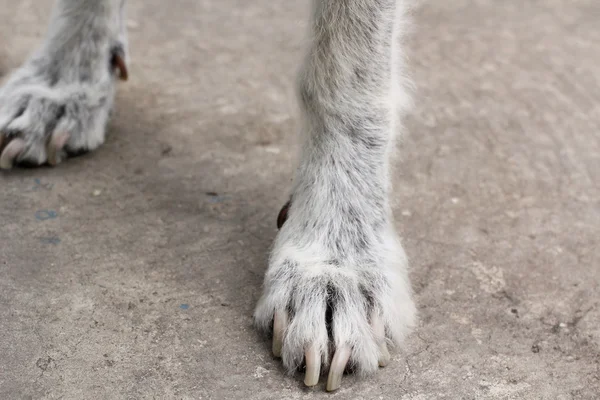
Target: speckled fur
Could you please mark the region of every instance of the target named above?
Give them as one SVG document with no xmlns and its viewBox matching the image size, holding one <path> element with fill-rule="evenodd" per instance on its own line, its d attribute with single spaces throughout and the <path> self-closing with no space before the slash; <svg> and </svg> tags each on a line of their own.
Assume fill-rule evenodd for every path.
<svg viewBox="0 0 600 400">
<path fill-rule="evenodd" d="M 291 318 L 285 337 L 282 355 L 287 368 L 292 372 L 302 363 L 306 347 L 312 342 L 320 352 L 323 364 L 327 365 L 334 349 L 346 344 L 352 346 L 351 363 L 357 371 L 364 374 L 377 370 L 380 349 L 369 322 L 375 312 L 382 318 L 389 343 L 400 343 L 413 324 L 415 311 L 406 269 L 407 260 L 394 228 L 389 200 L 390 188 L 389 164 L 396 132 L 400 129 L 398 117 L 410 104 L 402 74 L 402 56 L 396 40 L 404 30 L 405 2 L 398 0 L 314 0 L 311 45 L 299 74 L 298 91 L 306 137 L 292 193 L 292 201 L 287 220 L 276 240 L 265 279 L 264 292 L 254 314 L 258 327 L 269 330 L 275 310 L 288 310 Z M 16 160 L 41 164 L 47 159 L 45 144 L 54 131 L 68 131 L 71 135 L 67 150 L 93 150 L 104 141 L 105 129 L 114 98 L 116 77 L 110 66 L 111 50 L 120 48 L 127 54 L 126 30 L 123 24 L 125 0 L 59 0 L 51 20 L 49 32 L 42 46 L 9 80 L 0 90 L 0 133 L 9 137 L 17 135 L 26 141 L 26 149 Z"/>
<path fill-rule="evenodd" d="M 65 150 L 76 152 L 93 150 L 104 142 L 106 126 L 112 109 L 115 92 L 116 76 L 110 65 L 111 53 L 116 48 L 127 54 L 127 38 L 124 24 L 125 0 L 58 0 L 52 15 L 48 32 L 43 43 L 24 65 L 16 71 L 0 89 L 0 134 L 9 137 L 21 137 L 26 143 L 26 148 L 15 161 L 38 165 L 47 161 L 46 144 L 53 132 L 62 131 L 71 134 Z"/>
<path fill-rule="evenodd" d="M 257 326 L 269 330 L 275 310 L 288 310 L 292 318 L 284 337 L 282 356 L 285 366 L 293 372 L 301 365 L 306 347 L 312 343 L 320 350 L 323 365 L 328 365 L 334 349 L 346 344 L 352 347 L 351 364 L 358 373 L 370 374 L 378 368 L 379 350 L 369 322 L 373 313 L 378 313 L 385 323 L 386 335 L 391 343 L 400 343 L 414 323 L 415 313 L 407 271 L 407 260 L 394 228 L 389 200 L 390 190 L 390 160 L 395 134 L 400 128 L 399 119 L 410 103 L 402 71 L 402 56 L 397 40 L 405 28 L 406 3 L 398 0 L 315 0 L 312 25 L 312 42 L 299 75 L 298 91 L 304 124 L 302 130 L 306 136 L 292 194 L 292 201 L 287 220 L 276 239 L 265 278 L 264 291 L 254 314 Z"/>
</svg>

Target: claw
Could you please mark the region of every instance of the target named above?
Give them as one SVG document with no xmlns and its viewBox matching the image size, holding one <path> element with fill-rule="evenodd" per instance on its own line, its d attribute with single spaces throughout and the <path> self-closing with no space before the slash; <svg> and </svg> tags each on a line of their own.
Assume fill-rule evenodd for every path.
<svg viewBox="0 0 600 400">
<path fill-rule="evenodd" d="M 22 139 L 18 138 L 11 141 L 5 148 L 0 156 L 0 169 L 11 169 L 15 160 L 23 150 L 25 147 L 25 143 Z"/>
<path fill-rule="evenodd" d="M 390 354 L 387 347 L 385 337 L 385 328 L 382 319 L 376 311 L 372 317 L 372 327 L 379 350 L 380 355 L 379 360 L 379 366 L 384 367 L 388 365 L 391 358 Z"/>
<path fill-rule="evenodd" d="M 63 149 L 70 137 L 70 134 L 67 132 L 55 132 L 52 137 L 47 146 L 47 158 L 48 162 L 51 166 L 55 166 L 59 164 L 61 160 L 61 150 Z"/>
<path fill-rule="evenodd" d="M 286 221 L 288 216 L 288 211 L 290 207 L 291 203 L 291 199 L 283 206 L 278 215 L 277 221 L 277 225 L 278 229 L 282 229 L 281 228 Z"/>
<path fill-rule="evenodd" d="M 283 345 L 283 340 L 285 332 L 287 328 L 288 322 L 288 316 L 287 311 L 276 311 L 274 315 L 273 336 L 272 351 L 275 357 L 281 357 Z"/>
<path fill-rule="evenodd" d="M 119 47 L 113 50 L 111 62 L 113 69 L 117 69 L 119 72 L 119 76 L 121 80 L 126 81 L 128 80 L 128 70 L 124 58 L 123 50 Z"/>
<path fill-rule="evenodd" d="M 321 361 L 320 353 L 314 344 L 311 344 L 307 349 L 305 353 L 305 358 L 306 368 L 305 377 L 304 381 L 305 385 L 311 387 L 317 385 L 320 377 Z"/>
<path fill-rule="evenodd" d="M 337 350 L 333 358 L 330 369 L 326 389 L 328 391 L 334 391 L 338 389 L 341 385 L 342 376 L 347 364 L 350 357 L 351 351 L 350 347 L 348 345 L 344 345 Z"/>
</svg>

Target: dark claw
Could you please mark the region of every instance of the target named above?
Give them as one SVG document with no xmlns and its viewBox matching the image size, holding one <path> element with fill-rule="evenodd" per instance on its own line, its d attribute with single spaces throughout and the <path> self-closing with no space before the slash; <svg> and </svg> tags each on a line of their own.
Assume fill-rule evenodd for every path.
<svg viewBox="0 0 600 400">
<path fill-rule="evenodd" d="M 111 66 L 113 70 L 118 70 L 120 79 L 124 81 L 128 81 L 128 70 L 125 61 L 125 56 L 123 48 L 120 46 L 115 46 L 111 51 Z"/>
<path fill-rule="evenodd" d="M 286 221 L 288 216 L 288 211 L 290 207 L 291 203 L 291 199 L 283 206 L 279 213 L 277 220 L 277 225 L 278 229 L 282 229 L 281 228 Z"/>
</svg>

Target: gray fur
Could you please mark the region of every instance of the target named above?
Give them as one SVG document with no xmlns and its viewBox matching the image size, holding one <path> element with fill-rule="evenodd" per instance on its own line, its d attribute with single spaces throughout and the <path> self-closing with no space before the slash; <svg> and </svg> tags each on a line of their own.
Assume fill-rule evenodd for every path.
<svg viewBox="0 0 600 400">
<path fill-rule="evenodd" d="M 120 48 L 127 54 L 127 38 L 124 24 L 125 0 L 59 0 L 55 6 L 46 37 L 41 46 L 22 67 L 18 69 L 0 89 L 0 134 L 21 137 L 26 143 L 26 148 L 15 161 L 38 165 L 47 161 L 46 145 L 53 132 L 68 132 L 70 137 L 65 149 L 74 152 L 95 149 L 104 142 L 105 130 L 114 101 L 116 77 L 110 66 L 111 52 L 115 47 Z"/>
<path fill-rule="evenodd" d="M 302 363 L 306 347 L 313 343 L 320 353 L 324 366 L 329 363 L 332 349 L 345 345 L 352 346 L 351 362 L 359 373 L 371 373 L 377 369 L 380 352 L 370 321 L 376 313 L 384 322 L 386 334 L 390 342 L 401 343 L 416 316 L 407 274 L 407 260 L 394 227 L 389 199 L 390 189 L 390 158 L 394 144 L 394 133 L 399 130 L 398 111 L 405 111 L 409 103 L 402 67 L 402 57 L 396 40 L 406 25 L 404 18 L 406 5 L 404 0 L 314 0 L 311 44 L 299 74 L 298 89 L 305 139 L 292 193 L 292 201 L 287 220 L 276 239 L 265 278 L 264 291 L 254 315 L 257 326 L 268 330 L 276 310 L 288 310 L 291 320 L 285 334 L 282 354 L 284 363 L 291 372 Z M 127 41 L 124 23 L 124 0 L 59 0 L 51 20 L 49 32 L 42 46 L 10 79 L 0 90 L 0 134 L 21 136 L 26 142 L 26 149 L 17 160 L 41 164 L 46 160 L 45 145 L 52 132 L 62 130 L 72 133 L 67 147 L 72 150 L 92 150 L 104 142 L 104 132 L 114 97 L 116 76 L 109 68 L 111 48 L 120 47 L 127 55 Z"/>
<path fill-rule="evenodd" d="M 378 313 L 384 321 L 387 336 L 393 343 L 400 343 L 414 322 L 415 311 L 406 269 L 407 260 L 394 228 L 389 200 L 390 187 L 389 162 L 398 125 L 398 111 L 405 111 L 409 101 L 401 72 L 402 58 L 395 40 L 404 27 L 405 3 L 397 0 L 315 0 L 312 25 L 312 42 L 299 75 L 298 90 L 303 120 L 302 130 L 306 137 L 292 193 L 292 201 L 287 220 L 276 239 L 265 279 L 264 291 L 254 314 L 257 325 L 268 330 L 275 310 L 290 310 L 291 322 L 285 334 L 282 355 L 285 366 L 292 372 L 302 363 L 305 349 L 312 343 L 320 350 L 323 365 L 328 365 L 332 343 L 336 349 L 346 344 L 352 346 L 351 363 L 359 373 L 368 374 L 378 369 L 379 350 L 370 323 L 373 313 Z M 331 314 L 331 327 L 327 326 L 328 307 Z"/>
</svg>

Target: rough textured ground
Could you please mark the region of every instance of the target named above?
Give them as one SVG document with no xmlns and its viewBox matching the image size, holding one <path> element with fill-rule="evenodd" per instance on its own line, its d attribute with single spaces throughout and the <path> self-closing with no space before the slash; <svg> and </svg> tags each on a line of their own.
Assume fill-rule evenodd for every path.
<svg viewBox="0 0 600 400">
<path fill-rule="evenodd" d="M 411 272 L 421 322 L 401 352 L 396 352 L 392 364 L 368 381 L 347 377 L 341 390 L 332 395 L 304 389 L 297 377 L 285 377 L 279 362 L 270 356 L 269 343 L 251 329 L 251 312 L 259 294 L 268 249 L 275 234 L 275 216 L 286 197 L 294 167 L 296 116 L 291 83 L 304 38 L 308 1 L 234 0 L 131 0 L 129 22 L 133 58 L 129 82 L 121 86 L 107 144 L 94 154 L 72 160 L 56 169 L 22 170 L 0 175 L 0 399 L 420 399 L 598 399 L 600 389 L 600 3 L 596 0 L 465 0 L 424 2 L 415 15 L 416 29 L 410 42 L 412 74 L 417 86 L 416 104 L 401 151 L 394 201 L 398 225 L 413 265 Z M 0 75 L 18 66 L 42 37 L 51 5 L 50 0 L 0 0 Z"/>
</svg>

